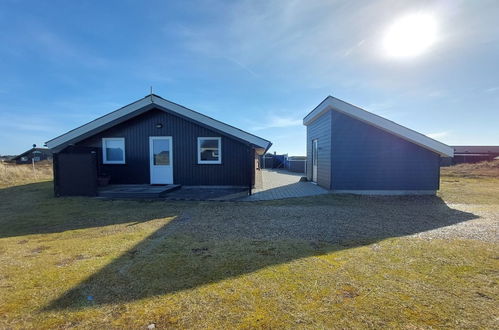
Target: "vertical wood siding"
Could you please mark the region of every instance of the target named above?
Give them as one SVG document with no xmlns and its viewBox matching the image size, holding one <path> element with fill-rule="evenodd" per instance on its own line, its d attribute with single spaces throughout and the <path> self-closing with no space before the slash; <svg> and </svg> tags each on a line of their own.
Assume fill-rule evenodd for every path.
<svg viewBox="0 0 499 330">
<path fill-rule="evenodd" d="M 89 153 L 58 153 L 54 154 L 53 162 L 54 174 L 54 192 L 55 196 L 95 196 L 97 193 L 97 165 L 96 154 L 88 152 Z"/>
<path fill-rule="evenodd" d="M 321 186 L 327 189 L 331 189 L 331 112 L 329 111 L 307 126 L 307 176 L 308 180 L 312 180 L 312 140 L 317 139 L 318 141 L 317 179 L 317 183 Z"/>
<path fill-rule="evenodd" d="M 332 189 L 337 190 L 437 190 L 439 186 L 439 170 L 440 156 L 433 152 L 344 114 L 334 111 L 329 111 L 332 116 L 332 125 L 331 132 L 332 142 L 330 150 L 332 157 L 331 177 L 332 181 Z M 328 132 L 329 128 L 325 125 L 323 129 Z"/>
<path fill-rule="evenodd" d="M 78 143 L 78 146 L 94 147 L 98 149 L 99 174 L 110 174 L 112 183 L 121 184 L 150 184 L 149 155 L 149 136 L 173 136 L 173 169 L 174 183 L 186 185 L 226 185 L 249 186 L 251 181 L 252 161 L 252 149 L 249 145 L 180 117 L 157 109 L 153 109 L 143 114 L 117 125 Z M 222 164 L 197 164 L 197 137 L 222 137 L 221 149 L 222 159 Z M 102 141 L 103 137 L 125 137 L 126 164 L 102 164 Z M 162 128 L 156 128 L 156 124 L 163 124 Z"/>
</svg>

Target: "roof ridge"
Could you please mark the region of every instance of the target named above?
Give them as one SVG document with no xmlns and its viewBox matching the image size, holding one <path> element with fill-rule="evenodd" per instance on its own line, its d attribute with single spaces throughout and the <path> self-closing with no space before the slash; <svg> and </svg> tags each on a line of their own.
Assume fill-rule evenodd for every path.
<svg viewBox="0 0 499 330">
<path fill-rule="evenodd" d="M 105 125 L 118 121 L 125 116 L 129 115 L 152 104 L 165 109 L 186 117 L 201 124 L 205 125 L 235 138 L 240 139 L 258 147 L 268 149 L 272 144 L 270 141 L 238 128 L 176 103 L 168 100 L 156 94 L 150 94 L 144 97 L 97 118 L 78 127 L 47 141 L 46 144 L 52 149 L 76 140 L 83 135 L 88 134 L 101 128 Z M 146 102 L 150 97 L 150 103 Z"/>
<path fill-rule="evenodd" d="M 231 127 L 244 133 L 248 134 L 266 141 L 270 143 L 270 141 L 262 138 L 254 134 L 241 129 L 232 125 L 226 123 L 214 118 L 204 114 L 192 109 L 188 108 L 187 107 L 177 103 L 164 98 L 159 96 L 156 96 L 163 100 L 176 105 L 185 109 L 199 114 L 203 116 L 211 119 L 220 123 Z"/>
</svg>

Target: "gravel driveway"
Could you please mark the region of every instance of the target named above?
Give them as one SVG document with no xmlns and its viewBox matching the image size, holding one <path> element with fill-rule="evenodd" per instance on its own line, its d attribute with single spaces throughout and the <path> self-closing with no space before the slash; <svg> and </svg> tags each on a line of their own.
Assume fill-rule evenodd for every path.
<svg viewBox="0 0 499 330">
<path fill-rule="evenodd" d="M 490 206 L 469 205 L 457 204 L 449 204 L 448 206 L 453 209 L 474 214 L 480 218 L 454 224 L 449 226 L 445 226 L 416 234 L 414 236 L 426 239 L 450 239 L 454 238 L 473 239 L 491 242 L 499 242 L 499 210 L 491 210 Z"/>
<path fill-rule="evenodd" d="M 210 239 L 295 240 L 302 240 L 344 244 L 362 244 L 391 237 L 412 236 L 426 239 L 441 238 L 458 238 L 475 239 L 492 242 L 498 242 L 499 210 L 490 207 L 469 205 L 448 205 L 436 197 L 414 197 L 408 198 L 324 195 L 301 200 L 295 203 L 290 200 L 250 203 L 238 203 L 236 208 L 233 203 L 203 204 L 188 210 L 186 217 L 189 221 L 172 221 L 165 230 L 173 235 L 193 233 L 202 240 Z"/>
</svg>

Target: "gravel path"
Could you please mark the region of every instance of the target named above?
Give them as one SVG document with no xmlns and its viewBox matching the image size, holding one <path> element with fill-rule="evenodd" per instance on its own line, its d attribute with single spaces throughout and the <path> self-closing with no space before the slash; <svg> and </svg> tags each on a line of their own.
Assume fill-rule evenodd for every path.
<svg viewBox="0 0 499 330">
<path fill-rule="evenodd" d="M 491 206 L 485 207 L 456 204 L 449 204 L 449 207 L 463 211 L 472 213 L 480 217 L 479 218 L 442 227 L 416 234 L 414 236 L 426 239 L 450 239 L 455 238 L 472 239 L 490 242 L 499 242 L 499 209 L 495 210 L 491 210 Z"/>
<path fill-rule="evenodd" d="M 171 221 L 167 234 L 193 234 L 201 240 L 209 240 L 213 239 L 228 240 L 248 239 L 255 240 L 301 240 L 339 244 L 362 244 L 391 237 L 410 236 L 428 239 L 440 238 L 449 239 L 456 238 L 475 239 L 490 242 L 498 242 L 499 211 L 490 206 L 456 205 L 448 205 L 436 198 L 383 198 L 351 197 L 335 198 L 324 194 L 321 199 L 311 203 L 293 203 L 289 200 L 279 203 L 274 202 L 254 203 L 235 203 L 201 204 L 189 210 L 189 221 Z"/>
</svg>

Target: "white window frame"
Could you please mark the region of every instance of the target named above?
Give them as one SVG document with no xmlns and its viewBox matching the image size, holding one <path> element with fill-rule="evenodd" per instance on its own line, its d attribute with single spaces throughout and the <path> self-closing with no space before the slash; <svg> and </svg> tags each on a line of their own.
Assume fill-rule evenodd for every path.
<svg viewBox="0 0 499 330">
<path fill-rule="evenodd" d="M 221 164 L 222 162 L 222 148 L 221 137 L 198 137 L 197 140 L 197 152 L 198 164 Z M 219 155 L 218 160 L 201 160 L 201 140 L 204 140 L 202 139 L 218 140 L 218 153 Z"/>
<path fill-rule="evenodd" d="M 121 137 L 114 137 L 112 138 L 102 138 L 102 150 L 103 160 L 103 164 L 126 164 L 126 153 L 125 138 Z M 123 160 L 121 161 L 111 161 L 107 160 L 106 149 L 106 143 L 107 141 L 111 141 L 113 140 L 117 140 L 122 142 L 123 144 Z"/>
</svg>

